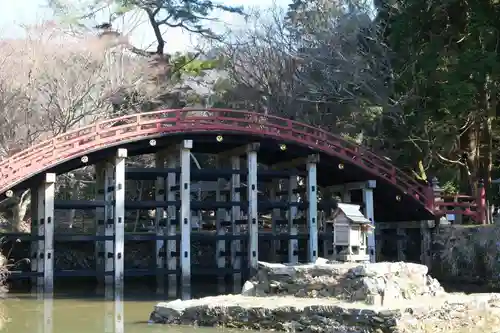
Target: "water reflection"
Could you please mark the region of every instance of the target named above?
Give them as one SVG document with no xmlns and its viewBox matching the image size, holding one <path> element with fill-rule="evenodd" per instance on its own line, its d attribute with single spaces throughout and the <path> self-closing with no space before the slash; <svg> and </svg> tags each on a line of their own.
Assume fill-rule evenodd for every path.
<svg viewBox="0 0 500 333">
<path fill-rule="evenodd" d="M 24 293 L 10 292 L 8 297 L 0 302 L 0 332 L 15 333 L 158 333 L 164 333 L 167 329 L 171 333 L 192 333 L 194 328 L 177 326 L 168 328 L 161 325 L 153 325 L 148 323 L 151 311 L 156 303 L 167 300 L 167 296 L 156 293 L 156 288 L 150 288 L 151 283 L 134 283 L 126 284 L 125 292 L 108 288 L 95 288 L 95 285 L 70 281 L 67 285 L 59 286 L 54 292 L 48 292 L 38 289 Z M 200 297 L 217 294 L 217 285 L 206 284 L 193 286 L 195 290 L 182 290 L 178 298 Z M 217 333 L 218 329 L 204 328 L 198 328 L 196 333 Z"/>
<path fill-rule="evenodd" d="M 107 289 L 104 296 L 104 307 L 103 316 L 104 328 L 103 332 L 108 333 L 122 333 L 125 331 L 124 326 L 124 310 L 123 291 Z M 36 323 L 38 333 L 55 333 L 53 324 L 54 308 L 54 292 L 44 292 L 42 289 L 31 293 L 37 304 L 36 318 L 37 324 Z M 76 327 L 71 331 L 80 332 L 85 332 L 85 326 L 83 327 Z M 100 320 L 95 317 L 96 322 Z M 56 332 L 60 332 L 59 328 Z M 75 310 L 78 311 L 77 307 Z"/>
<path fill-rule="evenodd" d="M 164 298 L 144 290 L 134 290 L 125 294 L 111 290 L 100 292 L 99 290 L 85 291 L 81 290 L 77 292 L 72 291 L 68 293 L 62 292 L 54 293 L 34 292 L 22 294 L 12 294 L 1 302 L 0 315 L 2 314 L 9 319 L 0 324 L 0 331 L 12 333 L 105 333 L 148 333 L 165 332 L 166 328 L 160 325 L 152 325 L 148 323 L 150 313 L 157 302 Z M 191 327 L 172 327 L 167 330 L 182 333 L 193 332 Z M 217 332 L 213 329 L 200 330 L 203 331 Z"/>
<path fill-rule="evenodd" d="M 38 328 L 37 332 L 44 333 L 53 333 L 53 293 L 46 293 L 42 290 L 32 292 L 33 298 L 37 300 L 37 306 L 38 310 L 36 314 L 37 320 L 38 321 L 37 328 Z"/>
</svg>

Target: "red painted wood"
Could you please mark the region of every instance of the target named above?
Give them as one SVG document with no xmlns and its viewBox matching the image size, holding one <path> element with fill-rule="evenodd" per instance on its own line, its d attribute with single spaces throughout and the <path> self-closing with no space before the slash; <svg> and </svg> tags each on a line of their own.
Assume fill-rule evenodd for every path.
<svg viewBox="0 0 500 333">
<path fill-rule="evenodd" d="M 168 134 L 194 132 L 236 132 L 244 134 L 265 136 L 279 140 L 288 140 L 302 144 L 355 165 L 373 176 L 382 178 L 424 206 L 431 211 L 442 213 L 441 203 L 434 203 L 433 195 L 428 186 L 424 185 L 394 166 L 385 159 L 358 145 L 328 132 L 302 123 L 278 117 L 252 112 L 227 109 L 175 109 L 129 115 L 103 121 L 84 127 L 76 129 L 39 143 L 0 162 L 0 193 L 4 193 L 15 185 L 37 174 L 40 170 L 53 167 L 67 160 L 87 154 L 94 151 L 125 142 L 141 140 L 155 137 L 160 134 Z M 445 205 L 451 206 L 452 202 Z"/>
</svg>

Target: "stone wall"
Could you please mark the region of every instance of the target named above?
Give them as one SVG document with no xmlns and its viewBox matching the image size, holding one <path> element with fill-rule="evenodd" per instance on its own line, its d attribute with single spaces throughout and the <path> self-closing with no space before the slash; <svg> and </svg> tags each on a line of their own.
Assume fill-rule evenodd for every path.
<svg viewBox="0 0 500 333">
<path fill-rule="evenodd" d="M 379 263 L 371 264 L 331 263 L 324 259 L 319 259 L 316 264 L 302 265 L 290 265 L 266 263 L 262 261 L 257 275 L 245 283 L 242 293 L 247 296 L 292 296 L 304 298 L 335 298 L 343 301 L 382 305 L 401 300 L 410 300 L 418 297 L 429 296 L 435 296 L 445 292 L 437 280 L 428 275 L 428 270 L 426 266 L 409 263 Z"/>
<path fill-rule="evenodd" d="M 500 288 L 500 225 L 496 225 L 476 226 L 442 226 L 434 232 L 432 254 L 433 252 L 432 274 L 440 280 L 445 282 L 470 283 L 486 285 L 492 288 Z"/>
<path fill-rule="evenodd" d="M 427 268 L 423 265 L 404 263 L 350 264 L 332 263 L 320 258 L 317 263 L 304 265 L 289 265 L 260 262 L 257 275 L 245 283 L 241 295 L 223 295 L 198 299 L 163 302 L 156 305 L 150 316 L 151 323 L 176 324 L 260 330 L 276 330 L 288 332 L 325 333 L 329 332 L 404 333 L 432 333 L 450 331 L 456 333 L 474 332 L 489 333 L 497 332 L 500 324 L 500 298 L 494 294 L 470 295 L 445 293 L 435 279 L 427 275 Z"/>
</svg>

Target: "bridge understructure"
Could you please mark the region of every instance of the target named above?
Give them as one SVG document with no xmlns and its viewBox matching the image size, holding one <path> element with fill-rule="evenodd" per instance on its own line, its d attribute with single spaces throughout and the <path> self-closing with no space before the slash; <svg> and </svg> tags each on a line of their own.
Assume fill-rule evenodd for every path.
<svg viewBox="0 0 500 333">
<path fill-rule="evenodd" d="M 7 233 L 3 236 L 29 242 L 30 269 L 12 275 L 31 279 L 34 285 L 51 291 L 56 277 L 71 276 L 93 276 L 101 285 L 116 289 L 123 289 L 125 276 L 151 276 L 156 278 L 157 291 L 175 297 L 189 293 L 193 276 L 216 276 L 219 292 L 227 292 L 228 285 L 239 291 L 243 279 L 257 270 L 258 260 L 293 263 L 313 262 L 320 256 L 328 257 L 333 253 L 331 228 L 326 228 L 325 219 L 339 201 L 360 204 L 365 215 L 375 226 L 382 220 L 385 224 L 409 221 L 430 221 L 450 211 L 470 216 L 479 221 L 484 219 L 484 194 L 478 198 L 463 196 L 443 199 L 435 185 L 416 181 L 368 150 L 319 129 L 290 120 L 249 112 L 219 109 L 184 109 L 145 113 L 108 120 L 67 133 L 41 143 L 0 162 L 0 194 L 7 197 L 31 188 L 31 234 Z M 58 178 L 69 171 L 94 165 L 95 195 L 89 200 L 61 200 L 57 193 Z M 92 265 L 87 269 L 61 270 L 56 267 L 58 243 L 93 243 Z M 91 212 L 92 220 L 85 232 L 58 232 L 57 211 L 80 210 Z M 127 252 L 133 242 L 149 243 L 152 261 L 147 268 L 128 268 L 126 264 Z M 132 181 L 146 181 L 152 184 L 149 197 L 130 197 Z M 154 154 L 154 166 L 138 167 L 136 163 L 128 163 L 129 159 L 146 154 Z M 371 261 L 375 261 L 376 249 L 375 235 L 368 235 L 367 246 Z M 128 216 L 130 211 L 148 211 L 150 218 L 142 218 L 137 214 L 133 223 Z M 206 259 L 206 249 L 200 243 L 212 243 L 211 259 Z M 201 166 L 196 157 L 204 155 L 205 165 Z M 139 223 L 143 230 L 136 231 Z"/>
</svg>

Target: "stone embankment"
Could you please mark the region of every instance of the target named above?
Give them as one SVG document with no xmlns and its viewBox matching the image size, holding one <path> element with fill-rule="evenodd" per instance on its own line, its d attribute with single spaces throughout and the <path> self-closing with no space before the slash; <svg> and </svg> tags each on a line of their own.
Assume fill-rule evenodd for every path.
<svg viewBox="0 0 500 333">
<path fill-rule="evenodd" d="M 449 294 L 444 291 L 438 281 L 427 275 L 427 267 L 417 264 L 403 263 L 350 264 L 332 263 L 320 258 L 315 264 L 301 265 L 286 265 L 261 262 L 258 274 L 245 283 L 241 295 L 225 295 L 184 301 L 178 300 L 157 304 L 149 320 L 159 323 L 207 326 L 220 326 L 249 329 L 279 330 L 289 332 L 388 332 L 437 332 L 441 331 L 494 333 L 500 331 L 500 295 L 490 294 L 477 295 Z"/>
</svg>

